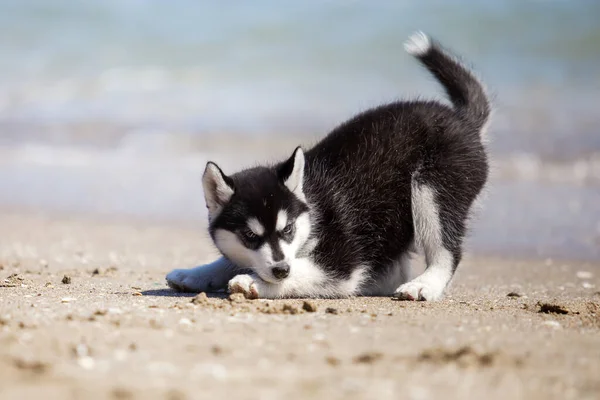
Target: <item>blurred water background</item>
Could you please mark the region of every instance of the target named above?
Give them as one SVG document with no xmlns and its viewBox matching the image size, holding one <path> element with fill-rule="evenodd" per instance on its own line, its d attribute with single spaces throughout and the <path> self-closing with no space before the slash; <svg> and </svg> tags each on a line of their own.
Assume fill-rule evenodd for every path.
<svg viewBox="0 0 600 400">
<path fill-rule="evenodd" d="M 307 0 L 300 2 L 263 1 L 139 0 L 0 0 L 0 206 L 6 209 L 155 219 L 204 225 L 206 218 L 200 179 L 206 160 L 216 160 L 226 171 L 285 156 L 298 144 L 310 144 L 343 120 L 368 107 L 399 98 L 414 96 L 441 97 L 440 86 L 403 50 L 402 43 L 412 31 L 422 28 L 469 61 L 495 96 L 496 113 L 490 134 L 490 147 L 494 160 L 494 173 L 483 208 L 474 225 L 468 248 L 472 252 L 507 256 L 600 259 L 600 0 L 441 0 L 403 1 Z"/>
</svg>

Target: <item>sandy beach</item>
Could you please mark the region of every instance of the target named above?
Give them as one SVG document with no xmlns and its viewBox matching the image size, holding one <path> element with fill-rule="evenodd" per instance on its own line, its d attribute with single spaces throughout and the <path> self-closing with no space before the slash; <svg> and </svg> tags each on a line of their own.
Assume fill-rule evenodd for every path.
<svg viewBox="0 0 600 400">
<path fill-rule="evenodd" d="M 0 285 L 0 398 L 91 399 L 191 399 L 196 398 L 379 399 L 492 398 L 533 399 L 594 399 L 600 397 L 600 263 L 557 260 L 517 260 L 467 256 L 443 302 L 397 302 L 389 298 L 358 298 L 339 300 L 248 301 L 223 295 L 177 294 L 167 288 L 163 276 L 172 269 L 197 265 L 211 260 L 216 255 L 202 226 L 177 226 L 160 223 L 118 221 L 5 212 L 0 215 Z"/>
</svg>

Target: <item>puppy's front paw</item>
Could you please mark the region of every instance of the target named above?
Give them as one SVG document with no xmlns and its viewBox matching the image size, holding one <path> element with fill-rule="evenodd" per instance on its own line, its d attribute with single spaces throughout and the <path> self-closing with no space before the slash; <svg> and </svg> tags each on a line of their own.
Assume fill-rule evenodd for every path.
<svg viewBox="0 0 600 400">
<path fill-rule="evenodd" d="M 172 271 L 166 276 L 166 280 L 169 287 L 181 292 L 210 292 L 225 288 L 226 281 L 213 269 L 205 267 L 198 267 L 191 269 L 177 269 Z"/>
<path fill-rule="evenodd" d="M 400 286 L 393 296 L 401 300 L 434 301 L 439 300 L 442 296 L 444 287 L 440 288 L 422 281 L 414 280 Z"/>
<path fill-rule="evenodd" d="M 167 283 L 169 287 L 178 291 L 185 292 L 191 292 L 202 291 L 203 287 L 201 280 L 197 279 L 197 278 L 192 270 L 177 269 L 170 272 L 166 277 Z"/>
<path fill-rule="evenodd" d="M 172 288 L 179 291 L 190 292 L 212 292 L 226 289 L 228 281 L 236 274 L 230 264 L 223 259 L 219 259 L 212 263 L 189 269 L 177 269 L 172 271 L 166 276 L 167 284 Z"/>
<path fill-rule="evenodd" d="M 231 279 L 228 284 L 228 288 L 230 293 L 241 293 L 248 299 L 258 299 L 259 295 L 257 284 L 256 280 L 259 279 L 250 275 L 242 274 L 243 275 L 238 275 Z"/>
</svg>

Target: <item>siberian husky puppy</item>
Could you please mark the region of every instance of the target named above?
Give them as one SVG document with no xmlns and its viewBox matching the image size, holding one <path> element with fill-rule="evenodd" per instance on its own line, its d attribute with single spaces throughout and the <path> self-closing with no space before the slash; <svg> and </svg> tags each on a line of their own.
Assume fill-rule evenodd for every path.
<svg viewBox="0 0 600 400">
<path fill-rule="evenodd" d="M 209 232 L 222 257 L 208 265 L 171 271 L 166 278 L 169 285 L 176 290 L 199 292 L 223 289 L 242 293 L 248 298 L 324 297 L 331 298 L 361 295 L 392 295 L 405 300 L 437 300 L 441 298 L 461 260 L 463 239 L 472 204 L 487 183 L 488 161 L 482 138 L 492 109 L 484 88 L 470 71 L 427 35 L 417 31 L 405 44 L 405 50 L 418 59 L 443 86 L 452 104 L 448 105 L 435 101 L 400 101 L 370 109 L 341 124 L 312 148 L 296 148 L 287 160 L 273 165 L 259 166 L 228 175 L 213 162 L 208 162 L 203 177 L 203 186 L 209 221 Z M 414 251 L 423 251 L 426 263 L 425 272 L 410 281 L 409 255 Z"/>
</svg>

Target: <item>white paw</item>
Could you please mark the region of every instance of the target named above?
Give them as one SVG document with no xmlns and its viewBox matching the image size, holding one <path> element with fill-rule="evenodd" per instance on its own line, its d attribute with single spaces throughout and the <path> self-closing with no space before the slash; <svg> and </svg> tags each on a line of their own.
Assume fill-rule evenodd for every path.
<svg viewBox="0 0 600 400">
<path fill-rule="evenodd" d="M 215 274 L 215 271 L 209 268 L 198 267 L 190 269 L 175 269 L 166 276 L 167 284 L 172 288 L 179 291 L 188 292 L 213 292 L 217 290 L 225 288 L 226 283 L 219 274 Z"/>
<path fill-rule="evenodd" d="M 236 276 L 229 281 L 228 288 L 230 293 L 242 293 L 246 299 L 257 299 L 259 296 L 256 280 L 258 279 L 250 275 L 243 274 Z"/>
<path fill-rule="evenodd" d="M 400 286 L 395 292 L 394 296 L 402 300 L 437 301 L 443 296 L 444 287 L 440 288 L 425 281 L 414 280 Z"/>
</svg>

